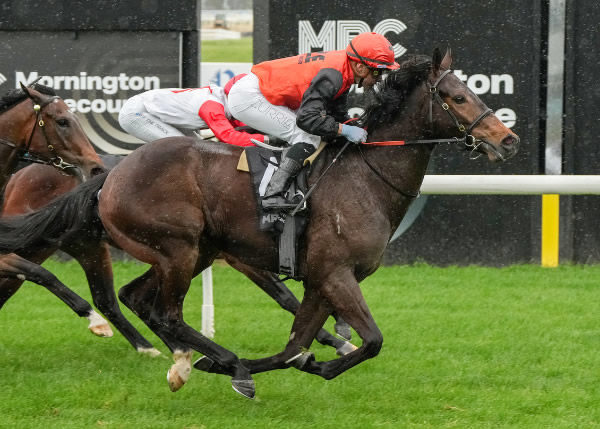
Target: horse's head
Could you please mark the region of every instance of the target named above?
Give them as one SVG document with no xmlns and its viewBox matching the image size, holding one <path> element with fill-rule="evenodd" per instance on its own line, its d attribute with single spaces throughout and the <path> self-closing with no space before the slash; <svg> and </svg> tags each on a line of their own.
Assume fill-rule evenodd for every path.
<svg viewBox="0 0 600 429">
<path fill-rule="evenodd" d="M 431 96 L 429 108 L 429 120 L 436 135 L 451 133 L 447 136 L 466 137 L 466 144 L 473 149 L 486 154 L 490 160 L 496 161 L 509 159 L 517 153 L 519 144 L 519 137 L 503 124 L 483 102 L 480 98 L 471 91 L 451 70 L 452 56 L 449 48 L 443 57 L 439 49 L 435 49 L 433 56 L 431 71 L 427 83 Z"/>
<path fill-rule="evenodd" d="M 29 127 L 23 127 L 22 131 L 27 150 L 34 154 L 51 160 L 53 165 L 68 174 L 75 175 L 83 174 L 86 179 L 104 171 L 103 163 L 94 149 L 75 115 L 60 97 L 47 95 L 21 84 L 22 89 L 33 102 L 33 106 L 30 111 L 35 118 L 33 125 Z"/>
</svg>

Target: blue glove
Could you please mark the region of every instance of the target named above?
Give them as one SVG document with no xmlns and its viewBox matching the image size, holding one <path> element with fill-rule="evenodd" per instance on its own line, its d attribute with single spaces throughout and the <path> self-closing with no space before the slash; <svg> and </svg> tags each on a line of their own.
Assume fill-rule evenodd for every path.
<svg viewBox="0 0 600 429">
<path fill-rule="evenodd" d="M 365 142 L 367 138 L 367 131 L 360 127 L 342 124 L 341 135 L 343 136 L 348 140 L 356 144 L 359 144 Z"/>
</svg>

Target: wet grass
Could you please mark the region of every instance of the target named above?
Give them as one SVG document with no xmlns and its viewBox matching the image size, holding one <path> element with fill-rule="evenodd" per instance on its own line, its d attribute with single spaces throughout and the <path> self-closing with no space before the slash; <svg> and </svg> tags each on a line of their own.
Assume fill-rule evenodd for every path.
<svg viewBox="0 0 600 429">
<path fill-rule="evenodd" d="M 177 393 L 170 393 L 164 378 L 171 361 L 166 356 L 153 358 L 136 354 L 119 334 L 107 340 L 88 334 L 86 321 L 79 319 L 47 291 L 28 283 L 0 310 L 0 427 L 5 428 L 319 428 L 357 427 L 362 428 L 600 428 L 600 286 L 600 266 L 566 266 L 548 270 L 535 266 L 515 266 L 504 268 L 414 266 L 384 267 L 363 283 L 363 292 L 385 339 L 380 355 L 329 381 L 291 369 L 256 375 L 257 399 L 250 401 L 232 392 L 228 377 L 194 372 L 187 385 Z M 216 341 L 245 357 L 260 357 L 279 352 L 287 339 L 292 318 L 245 278 L 222 264 L 214 268 L 216 315 Z M 45 265 L 88 300 L 89 294 L 80 269 L 73 263 L 50 262 Z M 185 302 L 186 321 L 200 328 L 202 287 L 195 281 Z M 145 267 L 134 263 L 118 263 L 114 269 L 118 285 L 145 271 Z M 166 347 L 133 316 L 125 312 L 147 337 L 166 355 Z M 313 346 L 319 360 L 335 358 L 331 350 L 317 345 Z M 299 284 L 292 284 L 294 291 L 301 295 Z"/>
</svg>

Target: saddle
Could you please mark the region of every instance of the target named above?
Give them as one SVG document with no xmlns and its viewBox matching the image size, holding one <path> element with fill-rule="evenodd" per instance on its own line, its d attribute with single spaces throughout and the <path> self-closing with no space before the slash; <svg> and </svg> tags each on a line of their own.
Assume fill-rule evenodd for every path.
<svg viewBox="0 0 600 429">
<path fill-rule="evenodd" d="M 281 152 L 275 151 L 261 147 L 247 147 L 240 158 L 237 169 L 250 172 L 257 205 L 259 224 L 259 230 L 271 233 L 278 242 L 279 252 L 279 274 L 285 275 L 291 278 L 297 279 L 297 269 L 296 256 L 298 239 L 304 231 L 307 223 L 308 210 L 305 201 L 291 216 L 291 212 L 281 212 L 265 211 L 260 202 L 265 193 L 266 188 L 281 159 Z M 286 198 L 290 201 L 301 203 L 308 188 L 308 175 L 310 171 L 310 161 L 319 153 L 321 148 L 307 161 L 288 189 Z"/>
</svg>

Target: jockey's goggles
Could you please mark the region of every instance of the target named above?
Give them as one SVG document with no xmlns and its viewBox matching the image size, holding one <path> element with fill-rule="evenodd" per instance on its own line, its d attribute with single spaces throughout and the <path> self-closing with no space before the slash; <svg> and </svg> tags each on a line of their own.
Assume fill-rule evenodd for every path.
<svg viewBox="0 0 600 429">
<path fill-rule="evenodd" d="M 382 69 L 377 68 L 369 67 L 369 69 L 374 77 L 378 77 L 383 76 L 383 74 L 387 72 L 389 70 L 386 68 L 380 68 Z"/>
</svg>

